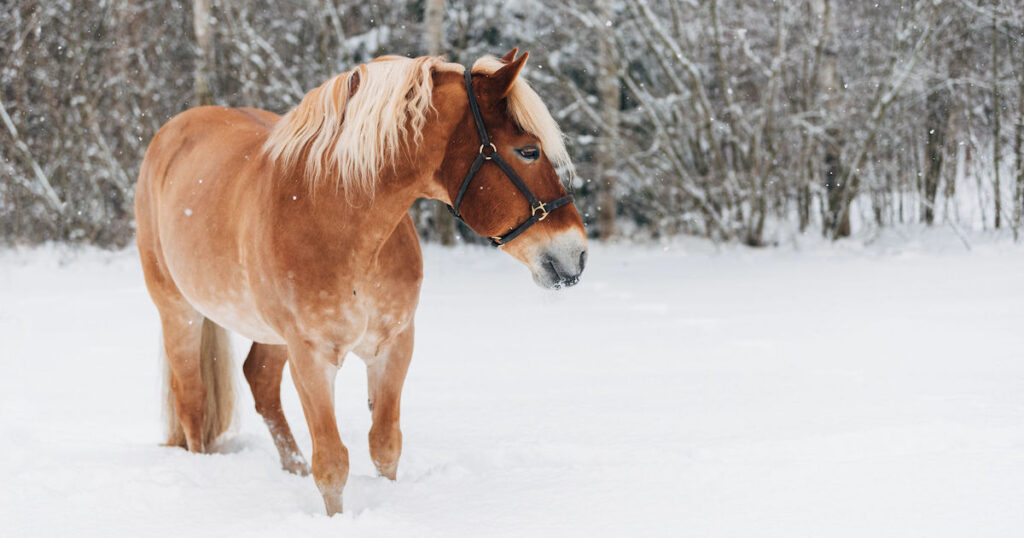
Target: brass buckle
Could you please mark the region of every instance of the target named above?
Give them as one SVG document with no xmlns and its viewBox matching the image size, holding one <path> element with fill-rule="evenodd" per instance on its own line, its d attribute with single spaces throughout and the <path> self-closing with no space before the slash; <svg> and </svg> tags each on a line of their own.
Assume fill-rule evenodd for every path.
<svg viewBox="0 0 1024 538">
<path fill-rule="evenodd" d="M 502 245 L 501 236 L 491 236 L 490 239 L 496 243 L 494 244 L 501 245 Z"/>
<path fill-rule="evenodd" d="M 487 144 L 487 145 L 481 144 L 478 150 L 478 153 L 483 156 L 485 160 L 491 160 L 493 155 L 497 152 L 497 147 L 492 143 Z M 488 146 L 491 148 L 491 152 L 485 154 L 484 149 Z"/>
<path fill-rule="evenodd" d="M 538 202 L 537 206 L 532 208 L 531 215 L 536 217 L 538 210 L 543 214 L 538 218 L 538 222 L 544 220 L 548 216 L 548 212 L 546 209 L 546 204 L 542 202 Z"/>
</svg>

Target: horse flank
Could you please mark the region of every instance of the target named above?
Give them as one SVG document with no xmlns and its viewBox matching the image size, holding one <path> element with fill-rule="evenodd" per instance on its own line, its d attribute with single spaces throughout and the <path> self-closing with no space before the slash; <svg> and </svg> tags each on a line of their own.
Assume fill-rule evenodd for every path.
<svg viewBox="0 0 1024 538">
<path fill-rule="evenodd" d="M 464 67 L 436 57 L 409 58 L 388 56 L 358 66 L 357 70 L 339 74 L 311 91 L 275 125 L 264 146 L 266 154 L 281 166 L 290 169 L 300 164 L 305 156 L 305 177 L 314 187 L 335 178 L 346 193 L 374 191 L 378 173 L 384 166 L 393 164 L 398 151 L 416 146 L 422 141 L 422 130 L 431 111 L 436 112 L 432 104 L 433 82 L 430 72 L 444 70 L 462 72 Z M 560 129 L 540 98 L 523 78 L 519 76 L 507 98 L 509 114 L 519 127 L 538 138 L 546 154 L 553 164 L 574 173 Z M 486 56 L 476 61 L 472 72 L 490 74 L 505 64 L 498 58 Z"/>
</svg>

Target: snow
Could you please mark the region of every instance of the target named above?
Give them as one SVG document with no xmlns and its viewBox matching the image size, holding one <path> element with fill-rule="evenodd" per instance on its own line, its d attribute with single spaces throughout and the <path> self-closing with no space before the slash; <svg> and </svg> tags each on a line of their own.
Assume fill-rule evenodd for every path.
<svg viewBox="0 0 1024 538">
<path fill-rule="evenodd" d="M 970 251 L 948 234 L 940 241 L 885 237 L 874 243 L 806 244 L 759 251 L 684 241 L 662 246 L 594 245 L 581 285 L 555 294 L 535 288 L 526 270 L 493 249 L 426 247 L 425 284 L 417 321 L 417 345 L 403 400 L 404 450 L 397 483 L 376 477 L 368 455 L 365 369 L 351 356 L 338 376 L 337 401 L 342 437 L 351 451 L 351 474 L 345 494 L 346 513 L 328 519 L 312 479 L 282 472 L 270 438 L 241 385 L 238 421 L 210 456 L 161 447 L 156 312 L 147 298 L 134 253 L 50 248 L 0 252 L 0 517 L 7 536 L 736 536 L 959 536 L 1020 536 L 1024 528 L 1024 366 L 1021 337 L 1024 324 L 1024 248 L 1001 241 L 976 241 Z M 284 408 L 307 458 L 311 445 L 294 389 L 285 379 Z"/>
</svg>

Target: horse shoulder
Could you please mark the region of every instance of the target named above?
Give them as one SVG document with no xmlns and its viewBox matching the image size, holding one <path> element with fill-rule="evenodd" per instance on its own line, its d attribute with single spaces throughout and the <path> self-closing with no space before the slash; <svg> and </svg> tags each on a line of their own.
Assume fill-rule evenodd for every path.
<svg viewBox="0 0 1024 538">
<path fill-rule="evenodd" d="M 405 215 L 389 238 L 381 252 L 381 260 L 383 266 L 386 259 L 387 267 L 386 271 L 394 278 L 401 282 L 413 284 L 418 288 L 422 280 L 423 270 L 422 255 L 419 238 L 412 220 L 410 216 Z"/>
</svg>

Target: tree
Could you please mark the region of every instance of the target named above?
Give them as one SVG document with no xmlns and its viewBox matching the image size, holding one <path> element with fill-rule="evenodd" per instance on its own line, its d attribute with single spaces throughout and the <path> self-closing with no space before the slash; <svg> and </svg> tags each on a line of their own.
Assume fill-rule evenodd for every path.
<svg viewBox="0 0 1024 538">
<path fill-rule="evenodd" d="M 444 11 L 444 0 L 426 0 L 424 15 L 424 37 L 426 53 L 431 56 L 437 56 L 442 54 Z M 453 216 L 443 204 L 434 204 L 434 228 L 441 245 L 450 246 L 455 244 L 455 222 Z"/>
<path fill-rule="evenodd" d="M 998 26 L 999 20 L 998 13 L 993 9 L 992 16 L 992 74 L 992 98 L 993 120 L 993 131 L 992 150 L 994 181 L 994 226 L 997 230 L 1001 227 L 1002 209 L 1002 198 L 1000 178 L 1000 160 L 1001 146 L 1000 142 L 1001 130 L 1001 120 L 1002 113 L 1001 109 L 998 66 L 999 68 L 999 30 Z"/>
<path fill-rule="evenodd" d="M 956 227 L 992 226 L 997 192 L 1000 227 L 1024 228 L 1024 5 L 1006 0 L 901 0 L 885 3 L 833 0 L 761 3 L 663 0 L 518 0 L 385 0 L 361 3 L 351 0 L 170 0 L 160 3 L 131 1 L 19 0 L 0 17 L 0 183 L 0 242 L 68 241 L 118 246 L 131 242 L 133 182 L 147 144 L 160 125 L 185 108 L 207 102 L 285 112 L 328 77 L 384 54 L 416 55 L 445 52 L 462 63 L 519 46 L 533 53 L 525 75 L 563 128 L 578 174 L 572 190 L 589 230 L 595 234 L 652 237 L 686 233 L 762 246 L 811 229 L 835 238 L 897 223 L 916 212 L 924 222 L 943 220 Z M 452 241 L 446 210 L 423 200 L 412 210 L 420 233 L 427 241 Z M 977 189 L 954 188 L 971 177 Z"/>
<path fill-rule="evenodd" d="M 615 227 L 617 215 L 617 205 L 615 188 L 616 177 L 620 172 L 618 139 L 620 96 L 620 90 L 618 58 L 614 35 L 615 29 L 614 16 L 610 0 L 598 0 L 596 8 L 601 30 L 598 37 L 599 43 L 599 63 L 598 90 L 600 102 L 600 142 L 595 159 L 595 168 L 598 181 L 598 217 L 599 233 L 602 238 L 609 238 L 615 235 Z"/>
<path fill-rule="evenodd" d="M 211 17 L 210 6 L 210 0 L 193 0 L 193 29 L 197 47 L 199 51 L 194 77 L 195 106 L 211 105 L 214 101 L 210 85 L 210 74 L 214 67 L 214 52 L 210 24 Z"/>
<path fill-rule="evenodd" d="M 842 172 L 841 162 L 843 141 L 842 132 L 839 127 L 839 85 L 837 75 L 837 58 L 838 52 L 834 44 L 835 36 L 835 14 L 830 0 L 814 0 L 813 6 L 814 12 L 821 22 L 822 28 L 819 46 L 821 62 L 820 77 L 817 82 L 818 92 L 822 96 L 823 116 L 830 125 L 825 130 L 823 171 L 827 200 L 825 233 L 833 238 L 847 237 L 851 234 L 850 217 L 847 207 L 847 199 L 852 188 Z"/>
</svg>

